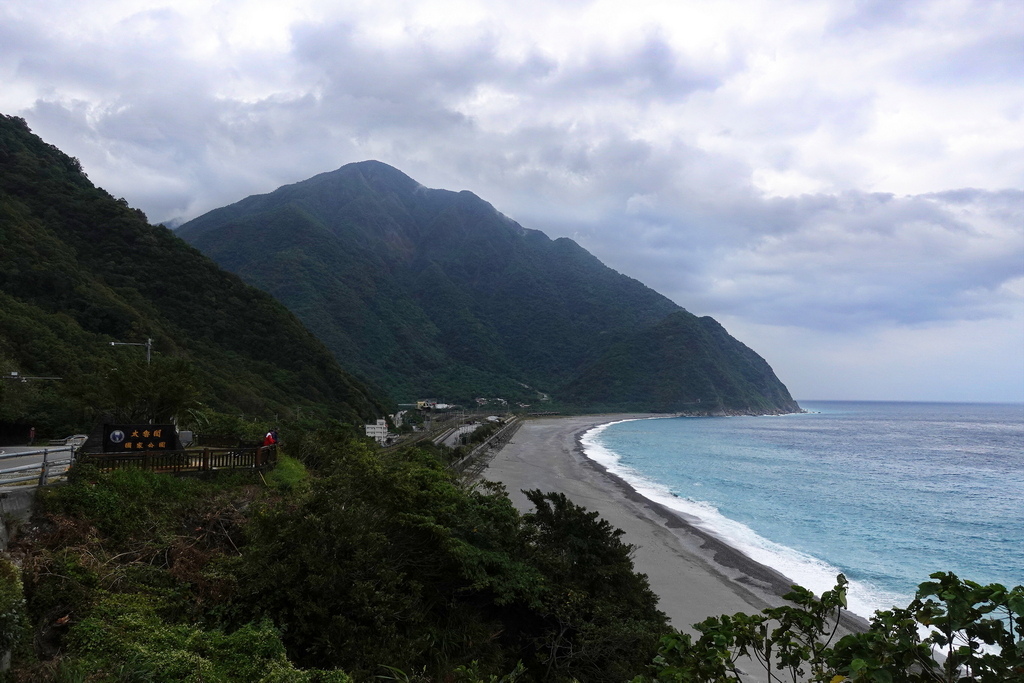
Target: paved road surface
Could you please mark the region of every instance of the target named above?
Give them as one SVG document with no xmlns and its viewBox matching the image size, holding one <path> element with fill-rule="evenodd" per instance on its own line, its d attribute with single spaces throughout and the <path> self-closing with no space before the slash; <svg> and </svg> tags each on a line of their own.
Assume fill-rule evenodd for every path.
<svg viewBox="0 0 1024 683">
<path fill-rule="evenodd" d="M 43 458 L 43 450 L 48 451 L 47 455 L 48 461 L 59 460 L 65 460 L 70 456 L 67 447 L 61 446 L 6 446 L 0 447 L 0 470 L 27 465 L 37 465 L 41 463 Z M 33 471 L 5 474 L 0 474 L 0 484 L 3 480 L 30 475 Z M 50 472 L 54 474 L 61 470 L 54 468 Z M 19 456 L 22 452 L 27 455 Z M 38 474 L 38 469 L 34 472 Z"/>
</svg>

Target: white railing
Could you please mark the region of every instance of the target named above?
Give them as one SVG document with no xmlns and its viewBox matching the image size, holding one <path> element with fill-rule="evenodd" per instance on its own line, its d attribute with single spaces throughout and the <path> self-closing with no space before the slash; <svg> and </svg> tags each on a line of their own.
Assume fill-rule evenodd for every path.
<svg viewBox="0 0 1024 683">
<path fill-rule="evenodd" d="M 51 477 L 63 475 L 74 460 L 76 450 L 71 446 L 65 446 L 13 453 L 0 453 L 0 464 L 7 460 L 43 455 L 39 462 L 5 468 L 0 468 L 0 486 L 31 481 L 35 481 L 41 486 L 48 484 Z M 38 472 L 31 474 L 23 474 L 29 472 Z"/>
</svg>

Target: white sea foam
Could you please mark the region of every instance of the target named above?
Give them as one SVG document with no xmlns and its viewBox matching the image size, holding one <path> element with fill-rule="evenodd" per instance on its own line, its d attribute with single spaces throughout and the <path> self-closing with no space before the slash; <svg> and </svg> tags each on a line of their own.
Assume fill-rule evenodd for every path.
<svg viewBox="0 0 1024 683">
<path fill-rule="evenodd" d="M 631 419 L 603 424 L 587 431 L 580 439 L 585 455 L 628 483 L 642 496 L 680 513 L 695 526 L 721 540 L 757 562 L 777 570 L 795 583 L 805 587 L 819 595 L 835 586 L 836 577 L 842 570 L 808 554 L 774 542 L 759 535 L 746 525 L 722 515 L 714 505 L 703 501 L 676 496 L 665 486 L 642 475 L 631 468 L 622 464 L 620 456 L 601 442 L 601 434 L 612 425 L 635 420 Z M 899 595 L 881 590 L 865 582 L 851 581 L 848 588 L 848 603 L 850 611 L 867 618 L 877 610 L 908 604 L 912 596 Z M 634 418 L 639 419 L 664 419 L 660 418 Z"/>
</svg>

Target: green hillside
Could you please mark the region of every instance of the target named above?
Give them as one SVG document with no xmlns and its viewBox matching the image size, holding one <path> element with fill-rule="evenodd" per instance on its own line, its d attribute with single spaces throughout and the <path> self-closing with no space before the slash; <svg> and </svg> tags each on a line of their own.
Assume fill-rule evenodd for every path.
<svg viewBox="0 0 1024 683">
<path fill-rule="evenodd" d="M 600 411 L 652 410 L 718 414 L 723 413 L 772 413 L 788 405 L 792 411 L 799 409 L 769 366 L 751 349 L 731 338 L 721 325 L 709 317 L 698 318 L 680 310 L 670 315 L 653 327 L 628 336 L 612 345 L 600 357 L 584 366 L 576 377 L 560 389 L 567 401 L 593 406 Z"/>
<path fill-rule="evenodd" d="M 62 377 L 62 381 L 0 382 L 0 423 L 31 423 L 49 435 L 88 428 L 95 418 L 118 403 L 117 391 L 157 392 L 161 395 L 144 397 L 151 404 L 190 405 L 193 410 L 280 417 L 304 409 L 352 422 L 383 414 L 383 402 L 340 368 L 321 342 L 278 302 L 222 269 L 162 226 L 150 226 L 143 214 L 92 185 L 76 160 L 34 136 L 20 118 L 0 116 L 0 374 Z M 111 347 L 111 341 L 142 343 L 152 337 L 153 362 L 145 365 L 145 348 Z"/>
<path fill-rule="evenodd" d="M 397 170 L 377 161 L 357 163 L 211 212 L 183 225 L 177 232 L 224 267 L 283 302 L 327 345 L 345 368 L 402 401 L 430 396 L 463 403 L 478 397 L 501 397 L 535 405 L 544 394 L 556 405 L 584 410 L 607 406 L 674 411 L 692 410 L 694 397 L 706 397 L 701 411 L 785 412 L 799 409 L 765 362 L 719 328 L 714 329 L 657 292 L 609 268 L 571 240 L 523 228 L 471 193 L 428 189 Z M 702 331 L 700 344 L 660 331 L 670 320 Z M 659 363 L 651 354 L 674 361 Z M 646 394 L 656 384 L 658 395 Z"/>
</svg>

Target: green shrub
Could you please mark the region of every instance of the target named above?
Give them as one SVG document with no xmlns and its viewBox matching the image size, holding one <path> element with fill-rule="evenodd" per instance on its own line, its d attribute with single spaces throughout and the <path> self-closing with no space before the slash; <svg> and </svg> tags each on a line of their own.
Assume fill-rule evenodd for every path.
<svg viewBox="0 0 1024 683">
<path fill-rule="evenodd" d="M 108 473 L 102 473 L 88 465 L 75 465 L 69 486 L 55 487 L 46 491 L 41 498 L 45 512 L 61 514 L 88 521 L 102 533 L 118 542 L 142 535 L 149 540 L 157 540 L 171 532 L 175 527 L 179 515 L 187 508 L 196 504 L 204 492 L 204 487 L 194 479 L 180 478 L 136 468 L 121 469 Z"/>
<path fill-rule="evenodd" d="M 25 601 L 20 573 L 17 567 L 6 557 L 0 555 L 0 653 L 9 651 L 15 647 L 24 631 L 26 620 Z"/>
<path fill-rule="evenodd" d="M 621 681 L 639 670 L 653 654 L 666 625 L 644 577 L 634 574 L 629 547 L 606 521 L 556 495 L 535 494 L 542 512 L 524 518 L 517 512 L 499 485 L 465 489 L 427 448 L 383 454 L 358 441 L 336 448 L 324 461 L 332 463 L 298 500 L 287 500 L 253 519 L 251 543 L 245 548 L 232 608 L 241 621 L 261 613 L 281 628 L 290 657 L 299 664 L 341 666 L 361 679 L 383 674 L 384 668 L 423 673 L 432 680 L 440 680 L 458 667 L 472 664 L 484 679 L 509 673 L 521 660 L 532 678 L 551 680 Z"/>
<path fill-rule="evenodd" d="M 231 633 L 218 630 L 207 630 L 193 624 L 169 623 L 160 617 L 162 605 L 160 598 L 137 594 L 108 594 L 69 632 L 69 654 L 80 662 L 80 668 L 96 673 L 132 669 L 132 678 L 157 682 L 200 681 L 204 683 L 261 681 L 279 683 L 311 683 L 318 681 L 349 683 L 351 679 L 341 671 L 300 671 L 288 661 L 279 634 L 269 622 L 249 623 Z"/>
<path fill-rule="evenodd" d="M 282 491 L 289 491 L 308 479 L 309 475 L 305 466 L 298 460 L 286 454 L 279 449 L 277 464 L 274 469 L 267 473 L 266 480 L 268 484 Z"/>
<path fill-rule="evenodd" d="M 985 586 L 940 571 L 931 575 L 932 581 L 922 583 L 909 607 L 876 612 L 867 631 L 846 635 L 832 645 L 841 612 L 846 605 L 846 578 L 840 573 L 836 587 L 817 598 L 808 590 L 796 585 L 786 597 L 792 604 L 764 610 L 756 615 L 739 613 L 710 618 L 694 626 L 700 634 L 699 639 L 680 632 L 664 637 L 649 677 L 636 677 L 632 683 L 699 683 L 740 683 L 743 679 L 737 664 L 741 657 L 764 668 L 770 680 L 787 680 L 826 683 L 1004 683 L 1024 680 L 1024 586 L 1008 590 L 998 583 Z"/>
</svg>

